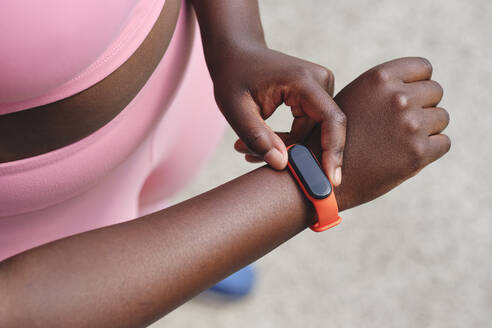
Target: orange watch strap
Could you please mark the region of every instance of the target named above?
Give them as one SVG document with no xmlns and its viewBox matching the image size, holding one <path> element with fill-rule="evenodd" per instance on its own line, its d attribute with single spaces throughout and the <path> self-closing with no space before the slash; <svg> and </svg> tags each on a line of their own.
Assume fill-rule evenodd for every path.
<svg viewBox="0 0 492 328">
<path fill-rule="evenodd" d="M 334 191 L 333 186 L 329 196 L 323 199 L 316 199 L 311 196 L 307 191 L 300 178 L 294 169 L 288 161 L 288 166 L 289 170 L 294 177 L 297 183 L 304 194 L 311 202 L 316 210 L 317 218 L 317 222 L 310 227 L 312 231 L 319 232 L 324 231 L 337 225 L 341 222 L 341 218 L 338 214 L 338 207 Z M 296 144 L 288 146 L 287 150 L 295 145 Z M 319 163 L 315 155 L 312 154 L 316 161 Z"/>
<path fill-rule="evenodd" d="M 341 218 L 338 214 L 338 207 L 334 193 L 333 189 L 330 195 L 326 198 L 321 200 L 317 199 L 313 199 L 312 201 L 317 213 L 318 221 L 314 225 L 310 227 L 313 231 L 320 232 L 328 229 L 333 227 L 337 225 L 341 222 Z"/>
</svg>

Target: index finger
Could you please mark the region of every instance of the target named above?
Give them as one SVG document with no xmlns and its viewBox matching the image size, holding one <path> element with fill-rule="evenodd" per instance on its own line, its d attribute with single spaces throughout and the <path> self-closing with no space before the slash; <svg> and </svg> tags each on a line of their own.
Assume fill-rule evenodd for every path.
<svg viewBox="0 0 492 328">
<path fill-rule="evenodd" d="M 340 184 L 342 174 L 341 170 L 343 159 L 343 153 L 345 145 L 346 131 L 346 116 L 334 101 L 322 87 L 317 84 L 313 84 L 305 89 L 301 98 L 301 106 L 304 113 L 321 125 L 321 138 L 320 142 L 322 155 L 322 167 L 334 185 L 336 186 Z"/>
<path fill-rule="evenodd" d="M 422 57 L 405 57 L 393 60 L 392 60 L 379 65 L 371 69 L 379 74 L 382 79 L 396 78 L 407 83 L 425 80 L 429 80 L 431 78 L 433 69 L 430 61 Z"/>
</svg>

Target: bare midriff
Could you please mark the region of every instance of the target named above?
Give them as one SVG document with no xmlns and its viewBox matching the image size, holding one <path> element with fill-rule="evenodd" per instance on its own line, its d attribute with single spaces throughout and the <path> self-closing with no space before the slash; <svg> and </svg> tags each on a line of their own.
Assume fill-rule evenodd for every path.
<svg viewBox="0 0 492 328">
<path fill-rule="evenodd" d="M 177 21 L 181 4 L 181 0 L 167 0 L 157 21 L 145 40 L 132 56 L 119 68 L 99 83 L 71 97 L 42 106 L 0 116 L 0 163 L 10 162 L 43 154 L 58 149 L 76 142 L 95 132 L 116 117 L 133 99 L 146 83 L 162 58 L 171 40 Z"/>
</svg>

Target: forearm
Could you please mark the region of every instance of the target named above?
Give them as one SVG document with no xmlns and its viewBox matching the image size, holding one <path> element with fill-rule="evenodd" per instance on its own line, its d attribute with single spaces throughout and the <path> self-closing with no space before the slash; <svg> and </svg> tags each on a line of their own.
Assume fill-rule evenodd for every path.
<svg viewBox="0 0 492 328">
<path fill-rule="evenodd" d="M 0 263 L 0 307 L 4 306 L 0 326 L 5 327 L 33 326 L 35 322 L 41 326 L 139 327 L 155 320 L 241 267 L 259 258 L 307 227 L 313 218 L 312 209 L 287 172 L 279 172 L 263 167 L 199 196 L 172 207 L 130 222 L 105 228 L 57 241 L 19 255 Z"/>
<path fill-rule="evenodd" d="M 213 69 L 215 62 L 234 55 L 237 52 L 250 47 L 261 46 L 265 46 L 265 42 L 263 30 L 261 23 L 257 0 L 191 0 L 196 12 L 200 27 L 205 55 L 209 69 Z"/>
</svg>

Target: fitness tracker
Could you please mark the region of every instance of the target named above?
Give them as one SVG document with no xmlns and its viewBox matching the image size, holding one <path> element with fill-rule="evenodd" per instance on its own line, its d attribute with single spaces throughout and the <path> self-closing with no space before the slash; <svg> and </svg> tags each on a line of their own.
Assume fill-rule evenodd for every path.
<svg viewBox="0 0 492 328">
<path fill-rule="evenodd" d="M 295 144 L 287 147 L 288 155 L 288 168 L 306 197 L 311 201 L 315 208 L 317 215 L 317 222 L 310 227 L 313 231 L 320 232 L 326 230 L 339 224 L 342 220 L 338 215 L 338 208 L 332 185 L 330 181 L 321 168 L 316 158 L 309 149 L 302 145 Z"/>
</svg>

